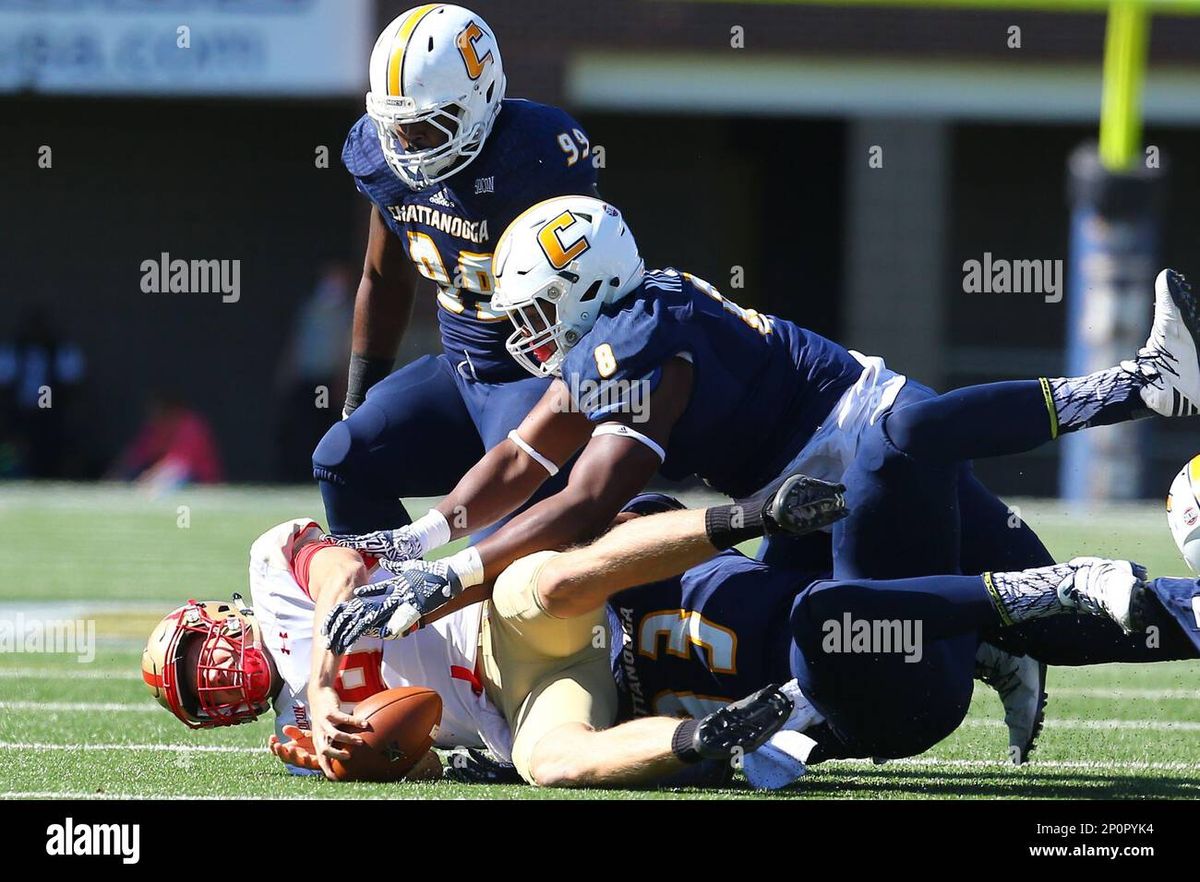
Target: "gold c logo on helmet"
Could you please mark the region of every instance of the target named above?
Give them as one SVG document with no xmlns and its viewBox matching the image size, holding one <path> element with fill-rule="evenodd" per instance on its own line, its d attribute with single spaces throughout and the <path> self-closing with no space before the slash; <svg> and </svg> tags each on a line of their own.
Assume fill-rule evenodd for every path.
<svg viewBox="0 0 1200 882">
<path fill-rule="evenodd" d="M 563 269 L 573 260 L 590 248 L 590 244 L 585 236 L 581 236 L 571 244 L 565 245 L 558 234 L 580 221 L 571 211 L 564 211 L 541 228 L 537 236 L 538 242 L 551 265 L 556 269 Z"/>
<path fill-rule="evenodd" d="M 484 31 L 473 20 L 458 36 L 456 42 L 466 67 L 470 79 L 477 80 L 483 73 L 487 62 L 494 57 L 490 48 L 481 59 L 478 55 L 474 43 L 484 35 Z"/>
</svg>

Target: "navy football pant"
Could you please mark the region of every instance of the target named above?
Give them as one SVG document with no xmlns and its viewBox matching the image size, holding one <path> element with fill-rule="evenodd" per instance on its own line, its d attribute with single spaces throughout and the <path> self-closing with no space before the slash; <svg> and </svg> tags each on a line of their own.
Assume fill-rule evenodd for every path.
<svg viewBox="0 0 1200 882">
<path fill-rule="evenodd" d="M 446 495 L 482 456 L 515 429 L 542 396 L 551 381 L 531 376 L 504 383 L 483 383 L 463 375 L 445 355 L 422 357 L 388 376 L 369 390 L 363 404 L 346 419 L 332 426 L 313 452 L 313 468 L 324 502 L 328 529 L 335 533 L 359 533 L 399 527 L 412 521 L 401 501 L 401 497 Z M 560 490 L 565 484 L 568 468 L 546 482 L 529 504 Z M 476 540 L 500 527 L 500 523 L 472 536 Z"/>
<path fill-rule="evenodd" d="M 968 461 L 957 462 L 956 504 L 957 517 L 947 519 L 950 531 L 942 540 L 958 542 L 963 572 L 980 573 L 989 570 L 1010 571 L 1051 564 L 1054 560 L 1034 531 L 1013 515 L 1010 508 L 976 478 Z M 762 542 L 757 558 L 769 564 L 802 569 L 819 569 L 822 557 L 832 569 L 832 555 L 827 534 L 814 534 L 804 537 L 776 536 Z M 918 403 L 943 398 L 922 384 L 909 380 L 900 392 L 892 409 L 892 414 Z M 927 568 L 914 553 L 912 561 L 880 561 L 890 572 L 901 572 L 910 575 L 926 574 L 938 571 Z M 874 543 L 879 556 L 891 555 L 902 549 L 902 539 L 895 542 Z M 858 547 L 853 554 L 857 557 L 869 555 L 869 547 Z M 867 430 L 870 435 L 877 430 L 877 426 Z M 901 488 L 899 492 L 907 492 L 912 488 Z"/>
<path fill-rule="evenodd" d="M 969 526 L 963 515 L 963 490 L 974 480 L 965 461 L 978 456 L 995 456 L 1025 451 L 1051 439 L 1049 412 L 1040 384 L 1034 381 L 971 387 L 899 406 L 863 435 L 857 455 L 844 480 L 850 516 L 834 526 L 834 581 L 816 583 L 800 594 L 794 606 L 792 669 L 805 693 L 822 712 L 841 747 L 828 755 L 895 757 L 921 752 L 951 733 L 965 716 L 971 698 L 974 656 L 983 638 L 1054 664 L 1085 664 L 1109 661 L 1155 661 L 1196 656 L 1195 642 L 1169 619 L 1160 585 L 1153 591 L 1160 601 L 1152 616 L 1161 627 L 1157 646 L 1143 634 L 1125 636 L 1115 624 L 1095 617 L 1057 616 L 1002 629 L 981 577 L 963 575 L 966 551 L 988 565 L 967 571 L 1029 568 L 1053 562 L 1031 533 L 1001 505 L 978 503 L 986 518 Z M 881 654 L 834 652 L 822 644 L 833 623 L 843 622 L 848 614 L 852 620 L 920 622 L 924 641 L 919 662 L 900 652 Z M 1018 540 L 1006 550 L 1008 537 Z"/>
<path fill-rule="evenodd" d="M 898 758 L 922 753 L 955 730 L 967 713 L 973 692 L 974 659 L 979 643 L 978 630 L 1000 623 L 980 576 L 928 576 L 919 578 L 883 581 L 825 581 L 813 583 L 796 598 L 791 617 L 793 640 L 791 667 L 801 689 L 826 720 L 830 735 L 818 738 L 823 758 L 846 757 Z M 920 639 L 915 652 L 910 645 L 894 645 L 886 652 L 849 651 L 846 634 L 855 622 L 893 622 Z"/>
</svg>

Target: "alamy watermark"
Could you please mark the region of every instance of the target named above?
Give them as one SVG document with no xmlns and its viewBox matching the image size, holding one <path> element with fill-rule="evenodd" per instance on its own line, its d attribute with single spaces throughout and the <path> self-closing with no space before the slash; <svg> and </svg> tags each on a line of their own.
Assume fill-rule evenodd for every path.
<svg viewBox="0 0 1200 882">
<path fill-rule="evenodd" d="M 140 287 L 143 293 L 221 294 L 223 303 L 237 303 L 240 299 L 240 277 L 241 261 L 237 259 L 190 259 L 172 259 L 168 252 L 162 252 L 158 259 L 143 260 L 140 265 L 142 275 Z"/>
<path fill-rule="evenodd" d="M 28 618 L 18 611 L 12 619 L 0 619 L 0 654 L 15 653 L 75 654 L 79 663 L 91 663 L 96 657 L 96 622 L 92 620 L 49 620 L 37 618 Z"/>
<path fill-rule="evenodd" d="M 124 865 L 138 864 L 140 858 L 140 824 L 134 823 L 117 824 L 85 823 L 76 823 L 72 817 L 66 817 L 63 823 L 49 825 L 46 830 L 46 854 L 50 856 L 107 856 L 120 857 Z"/>
<path fill-rule="evenodd" d="M 628 380 L 624 379 L 606 380 L 598 382 L 573 375 L 566 380 L 569 392 L 565 400 L 557 399 L 551 404 L 554 412 L 574 412 L 630 415 L 632 423 L 645 423 L 649 418 L 649 407 L 651 392 L 651 385 L 648 379 Z"/>
<path fill-rule="evenodd" d="M 840 619 L 826 620 L 822 625 L 822 651 L 829 654 L 868 654 L 872 655 L 895 654 L 903 655 L 905 663 L 919 663 L 923 656 L 922 640 L 923 628 L 921 620 L 897 619 L 856 619 L 849 612 L 845 612 Z"/>
<path fill-rule="evenodd" d="M 971 259 L 963 263 L 963 289 L 964 293 L 1011 294 L 1041 294 L 1046 303 L 1057 303 L 1063 300 L 1064 276 L 1064 260 L 1011 260 L 994 257 L 991 252 L 985 252 L 982 260 Z"/>
</svg>

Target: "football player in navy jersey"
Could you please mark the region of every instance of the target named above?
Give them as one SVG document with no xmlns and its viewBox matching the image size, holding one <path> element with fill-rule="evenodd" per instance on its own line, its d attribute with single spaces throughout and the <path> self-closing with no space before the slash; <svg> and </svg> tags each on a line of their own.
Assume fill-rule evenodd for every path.
<svg viewBox="0 0 1200 882">
<path fill-rule="evenodd" d="M 937 400 L 924 425 L 941 426 L 966 391 L 941 396 L 888 370 L 880 360 L 859 355 L 784 320 L 739 308 L 706 283 L 673 270 L 646 273 L 632 236 L 616 209 L 592 197 L 550 199 L 521 214 L 497 244 L 495 306 L 509 312 L 517 329 L 508 340 L 509 352 L 533 374 L 560 377 L 526 420 L 466 475 L 438 508 L 441 518 L 463 507 L 470 511 L 474 529 L 508 515 L 583 447 L 567 488 L 530 508 L 479 544 L 469 568 L 457 561 L 411 562 L 411 568 L 446 583 L 442 601 L 470 588 L 459 604 L 486 596 L 486 582 L 515 559 L 539 549 L 561 547 L 602 530 L 617 510 L 659 470 L 669 478 L 697 474 L 717 489 L 737 498 L 782 473 L 801 471 L 826 480 L 842 480 L 869 430 L 888 414 Z M 954 525 L 948 535 L 955 550 L 955 568 L 935 572 L 1018 571 L 1055 562 L 1035 535 L 971 475 L 968 456 L 952 451 Z M 1137 392 L 1135 379 L 1120 382 L 1105 376 L 1035 382 L 1021 388 L 1022 414 L 1012 420 L 1042 442 L 1045 425 L 1031 425 L 1029 395 L 1035 393 L 1035 413 L 1054 413 L 1043 389 L 1077 389 L 1065 407 L 1087 410 L 1092 387 Z M 344 540 L 395 561 L 415 558 L 434 547 L 420 531 L 402 528 Z M 1045 667 L 1033 657 L 1023 656 L 1019 665 L 1020 709 L 1006 698 L 1006 711 L 1020 711 L 1027 744 L 1036 730 Z M 890 566 L 887 577 L 930 573 L 920 555 L 860 538 L 866 531 L 842 531 L 842 541 L 877 550 Z M 1133 367 L 1113 369 L 1122 377 L 1169 376 L 1151 357 L 1140 355 Z M 797 557 L 794 547 L 765 559 L 777 565 L 810 566 L 816 559 L 809 548 Z M 980 674 L 1006 697 L 994 671 Z M 930 429 L 935 438 L 954 434 Z"/>
<path fill-rule="evenodd" d="M 802 711 L 791 724 L 812 739 L 800 760 L 809 764 L 832 758 L 900 758 L 924 752 L 958 728 L 969 709 L 980 648 L 1009 642 L 1054 664 L 1148 663 L 1200 657 L 1200 632 L 1190 608 L 1200 589 L 1197 579 L 1151 579 L 1135 564 L 1089 558 L 1016 572 L 900 578 L 859 578 L 770 566 L 728 549 L 676 576 L 614 593 L 608 601 L 612 672 L 618 688 L 619 720 L 670 715 L 702 718 L 740 695 L 795 678 Z M 934 522 L 922 549 L 939 549 L 932 565 L 954 567 L 948 536 L 936 530 L 946 483 L 928 496 L 920 496 L 908 507 L 912 523 Z M 857 529 L 863 541 L 886 550 L 904 548 L 907 538 L 880 521 L 855 523 L 853 514 L 834 529 Z M 1009 758 L 1018 764 L 1027 761 L 1041 727 L 1041 715 L 1028 730 L 1010 730 Z M 641 494 L 625 510 L 646 516 L 682 508 L 682 503 L 660 494 Z M 727 770 L 712 768 L 711 784 L 727 776 Z M 854 564 L 853 552 L 838 551 L 848 566 Z M 891 645 L 871 643 L 883 633 Z M 1158 640 L 1146 639 L 1150 628 L 1157 628 Z"/>
<path fill-rule="evenodd" d="M 341 159 L 371 204 L 369 241 L 355 308 L 351 365 L 343 420 L 332 427 L 314 451 L 313 462 L 332 532 L 361 532 L 411 523 L 400 497 L 446 493 L 468 468 L 519 424 L 542 396 L 550 380 L 530 377 L 509 356 L 504 345 L 510 327 L 504 314 L 491 309 L 493 245 L 506 226 L 526 207 L 556 195 L 595 193 L 596 171 L 587 137 L 578 122 L 558 108 L 504 96 L 506 84 L 497 40 L 481 16 L 450 4 L 426 4 L 402 13 L 383 30 L 371 54 L 367 113 L 351 128 Z M 443 353 L 424 357 L 391 374 L 395 350 L 406 329 L 422 277 L 435 285 Z M 427 517 L 417 528 L 437 538 L 450 527 Z"/>
<path fill-rule="evenodd" d="M 428 517 L 442 524 L 459 510 L 469 512 L 470 526 L 431 536 L 422 519 L 410 527 L 344 538 L 346 542 L 393 560 L 414 559 L 445 542 L 511 515 L 582 449 L 565 489 L 533 505 L 470 550 L 470 563 L 458 556 L 437 567 L 452 570 L 464 589 L 483 584 L 518 557 L 540 549 L 561 547 L 599 533 L 656 472 L 674 480 L 697 474 L 715 489 L 735 498 L 747 496 L 783 473 L 797 472 L 837 482 L 851 462 L 861 433 L 892 408 L 933 395 L 931 391 L 889 370 L 881 359 L 861 355 L 786 320 L 739 307 L 702 280 L 675 270 L 646 271 L 631 232 L 616 208 L 593 197 L 560 197 L 535 205 L 515 219 L 496 246 L 494 309 L 508 313 L 516 327 L 506 344 L 515 361 L 538 378 L 556 378 L 528 418 L 483 457 Z M 959 483 L 965 565 L 978 572 L 990 566 L 1018 568 L 1052 561 L 1034 533 L 1022 524 L 1011 529 L 1009 509 L 966 473 Z M 766 562 L 797 567 L 830 560 L 828 538 L 766 542 Z"/>
<path fill-rule="evenodd" d="M 676 708 L 699 714 L 726 689 L 740 695 L 760 679 L 781 680 L 780 646 L 788 642 L 788 666 L 823 727 L 813 757 L 903 757 L 921 752 L 950 734 L 964 718 L 972 695 L 972 669 L 983 640 L 1057 665 L 1145 662 L 1197 657 L 1200 635 L 1194 611 L 1200 592 L 1198 579 L 1149 578 L 1136 563 L 1086 558 L 1004 572 L 991 567 L 980 576 L 964 566 L 958 536 L 963 526 L 958 487 L 963 461 L 1026 451 L 1070 432 L 1152 416 L 1179 417 L 1195 414 L 1200 396 L 1200 301 L 1180 274 L 1165 269 L 1156 282 L 1153 326 L 1147 344 L 1129 362 L 1083 377 L 1007 382 L 968 387 L 892 409 L 860 434 L 855 457 L 844 475 L 848 516 L 834 525 L 834 563 L 831 577 L 807 583 L 776 567 L 759 570 L 750 561 L 714 559 L 677 580 L 613 598 L 614 632 L 623 633 L 626 650 L 613 658 L 632 713 L 661 713 Z M 664 629 L 705 648 L 700 664 L 668 643 L 661 663 L 658 646 Z M 1023 762 L 1037 734 L 1035 725 L 1028 742 L 1009 745 Z M 880 624 L 889 625 L 890 647 L 876 645 Z M 780 608 L 791 605 L 789 627 L 779 628 Z M 748 643 L 756 649 L 750 655 L 733 653 Z M 806 586 L 789 597 L 788 581 Z M 684 619 L 688 627 L 665 627 Z"/>
</svg>

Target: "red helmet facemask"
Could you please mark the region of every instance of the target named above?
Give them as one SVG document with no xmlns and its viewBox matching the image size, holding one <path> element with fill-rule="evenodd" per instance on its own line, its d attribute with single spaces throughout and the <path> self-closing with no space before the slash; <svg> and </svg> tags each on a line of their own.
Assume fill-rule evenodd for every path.
<svg viewBox="0 0 1200 882">
<path fill-rule="evenodd" d="M 165 648 L 159 684 L 160 698 L 173 714 L 191 728 L 214 728 L 251 722 L 268 709 L 272 681 L 271 668 L 263 649 L 252 611 L 235 594 L 234 605 L 198 602 L 192 600 L 166 618 L 175 625 Z M 188 645 L 187 641 L 199 641 L 196 667 L 193 671 L 184 670 Z M 228 693 L 236 693 L 236 699 L 229 700 Z"/>
</svg>

